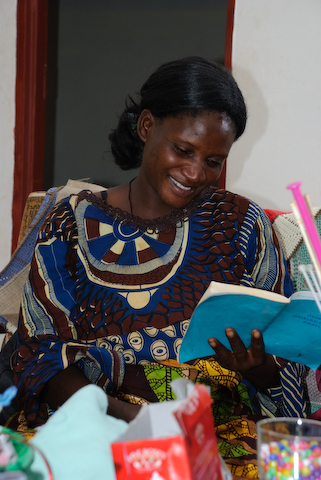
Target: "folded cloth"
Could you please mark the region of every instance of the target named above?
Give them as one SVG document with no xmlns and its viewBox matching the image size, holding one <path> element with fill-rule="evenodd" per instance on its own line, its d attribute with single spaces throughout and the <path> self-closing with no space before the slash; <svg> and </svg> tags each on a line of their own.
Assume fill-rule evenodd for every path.
<svg viewBox="0 0 321 480">
<path fill-rule="evenodd" d="M 78 391 L 50 417 L 46 424 L 41 427 L 32 439 L 30 443 L 38 448 L 45 456 L 51 468 L 54 479 L 65 480 L 75 479 L 80 480 L 96 480 L 100 478 L 106 478 L 112 480 L 116 478 L 110 444 L 127 429 L 128 424 L 106 414 L 108 403 L 107 396 L 101 388 L 95 385 L 87 385 Z M 46 466 L 40 455 L 36 453 L 34 462 L 31 467 L 31 471 L 42 475 L 45 480 L 49 478 Z"/>
</svg>

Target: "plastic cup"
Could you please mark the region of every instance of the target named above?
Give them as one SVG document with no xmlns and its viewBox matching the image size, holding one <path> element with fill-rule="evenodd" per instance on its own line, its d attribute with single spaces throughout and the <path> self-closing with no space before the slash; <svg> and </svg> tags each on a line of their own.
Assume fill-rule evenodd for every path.
<svg viewBox="0 0 321 480">
<path fill-rule="evenodd" d="M 257 424 L 258 446 L 258 463 L 260 480 L 321 480 L 321 422 L 313 420 L 296 418 L 286 418 L 281 417 L 261 420 Z"/>
</svg>

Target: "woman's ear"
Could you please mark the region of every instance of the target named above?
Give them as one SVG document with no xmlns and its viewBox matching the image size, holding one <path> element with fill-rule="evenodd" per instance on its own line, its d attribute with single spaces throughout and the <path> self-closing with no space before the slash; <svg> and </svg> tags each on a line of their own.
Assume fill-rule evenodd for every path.
<svg viewBox="0 0 321 480">
<path fill-rule="evenodd" d="M 140 139 L 145 143 L 148 137 L 148 134 L 151 128 L 155 121 L 155 119 L 151 112 L 147 109 L 144 109 L 141 113 L 137 121 L 137 133 Z"/>
</svg>

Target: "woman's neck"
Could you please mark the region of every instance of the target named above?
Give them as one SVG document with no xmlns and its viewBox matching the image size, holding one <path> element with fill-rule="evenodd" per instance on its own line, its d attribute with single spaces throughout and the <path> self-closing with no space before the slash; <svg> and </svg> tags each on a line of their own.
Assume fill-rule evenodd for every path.
<svg viewBox="0 0 321 480">
<path fill-rule="evenodd" d="M 173 212 L 179 210 L 163 202 L 150 186 L 146 187 L 139 177 L 136 177 L 130 181 L 128 185 L 128 201 L 130 208 L 130 212 L 131 214 L 147 220 L 152 220 L 169 215 Z"/>
</svg>

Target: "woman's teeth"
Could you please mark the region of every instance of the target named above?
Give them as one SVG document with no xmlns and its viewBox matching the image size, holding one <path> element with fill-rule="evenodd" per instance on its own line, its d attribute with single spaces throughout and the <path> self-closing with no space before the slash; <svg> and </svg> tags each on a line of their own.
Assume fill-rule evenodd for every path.
<svg viewBox="0 0 321 480">
<path fill-rule="evenodd" d="M 192 189 L 190 188 L 192 187 L 188 187 L 183 185 L 176 180 L 172 177 L 171 178 L 172 180 L 174 184 L 175 184 L 180 188 L 187 191 Z"/>
</svg>

